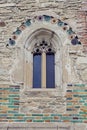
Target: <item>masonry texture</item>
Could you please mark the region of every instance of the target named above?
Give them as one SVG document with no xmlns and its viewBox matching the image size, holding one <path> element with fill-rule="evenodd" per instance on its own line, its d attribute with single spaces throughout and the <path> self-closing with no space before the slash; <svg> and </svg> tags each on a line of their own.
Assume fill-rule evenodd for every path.
<svg viewBox="0 0 87 130">
<path fill-rule="evenodd" d="M 51 128 L 57 130 L 65 130 L 63 129 L 71 130 L 75 129 L 76 130 L 81 129 L 87 130 L 87 124 L 86 126 L 87 120 L 87 0 L 0 0 L 0 120 L 1 124 L 0 125 L 0 129 L 7 130 L 5 129 L 12 130 L 15 128 L 14 123 L 18 123 L 20 124 L 16 127 L 20 129 L 27 130 L 30 126 L 31 130 L 34 129 L 34 124 L 37 129 L 40 128 L 44 129 L 49 130 Z M 34 44 L 32 39 L 42 37 L 42 32 L 45 32 L 43 37 L 50 38 L 50 34 L 54 35 L 53 42 L 58 40 L 58 48 L 57 50 L 60 57 L 56 56 L 56 76 L 59 70 L 59 74 L 56 78 L 56 88 L 51 90 L 44 89 L 40 90 L 32 90 L 32 60 L 29 56 L 30 52 L 31 52 L 30 47 L 28 43 Z M 77 38 L 77 43 L 73 42 L 73 38 Z M 4 124 L 2 129 L 2 123 L 8 123 L 5 126 Z M 20 123 L 25 123 L 22 125 L 22 129 Z M 36 31 L 41 28 L 43 30 Z M 48 126 L 50 122 L 50 128 Z M 62 45 L 59 44 L 61 41 Z M 39 122 L 40 126 L 37 125 Z M 62 127 L 61 122 L 63 125 Z"/>
</svg>

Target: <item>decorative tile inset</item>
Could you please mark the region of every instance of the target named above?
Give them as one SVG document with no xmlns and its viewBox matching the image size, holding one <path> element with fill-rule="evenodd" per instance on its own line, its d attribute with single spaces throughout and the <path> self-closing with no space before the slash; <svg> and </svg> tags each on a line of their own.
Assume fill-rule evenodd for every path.
<svg viewBox="0 0 87 130">
<path fill-rule="evenodd" d="M 54 17 L 51 21 L 52 24 L 56 24 L 58 20 L 55 18 Z"/>
<path fill-rule="evenodd" d="M 15 46 L 15 41 L 13 39 L 9 38 L 9 44 L 13 46 L 14 44 Z"/>
<path fill-rule="evenodd" d="M 28 19 L 25 23 L 26 26 L 30 26 L 31 24 L 31 19 Z"/>
<path fill-rule="evenodd" d="M 41 21 L 43 20 L 43 16 L 38 16 L 38 20 Z"/>
<path fill-rule="evenodd" d="M 43 15 L 45 20 L 46 21 L 50 21 L 51 20 L 51 16 L 45 15 Z"/>
<path fill-rule="evenodd" d="M 20 27 L 18 27 L 15 33 L 15 34 L 20 35 L 22 31 L 18 28 Z"/>
<path fill-rule="evenodd" d="M 71 26 L 67 31 L 68 34 L 70 35 L 74 33 L 72 30 Z"/>
<path fill-rule="evenodd" d="M 65 24 L 60 20 L 59 19 L 58 24 L 59 26 L 63 26 Z"/>
</svg>

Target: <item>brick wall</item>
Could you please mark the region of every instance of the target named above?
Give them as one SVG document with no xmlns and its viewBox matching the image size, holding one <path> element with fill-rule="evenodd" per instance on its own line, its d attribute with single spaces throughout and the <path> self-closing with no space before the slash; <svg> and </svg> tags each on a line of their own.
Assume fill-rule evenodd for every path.
<svg viewBox="0 0 87 130">
<path fill-rule="evenodd" d="M 20 98 L 20 87 L 18 86 L 4 86 L 0 87 L 0 122 L 64 122 L 81 123 L 87 123 L 87 86 L 84 84 L 67 84 L 66 95 L 65 94 L 66 100 L 66 109 L 65 114 L 55 113 L 40 113 L 42 114 L 36 113 L 29 113 L 27 114 L 21 113 L 19 107 L 21 103 Z"/>
</svg>

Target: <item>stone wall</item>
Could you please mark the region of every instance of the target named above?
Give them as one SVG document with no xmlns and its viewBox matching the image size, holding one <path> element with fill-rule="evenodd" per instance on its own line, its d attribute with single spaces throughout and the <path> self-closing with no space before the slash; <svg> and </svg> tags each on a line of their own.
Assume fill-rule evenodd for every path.
<svg viewBox="0 0 87 130">
<path fill-rule="evenodd" d="M 42 123 L 48 123 L 53 124 L 57 123 L 57 126 L 52 127 L 52 129 L 62 130 L 63 129 L 71 130 L 73 129 L 77 130 L 79 128 L 86 130 L 87 116 L 87 60 L 86 62 L 87 56 L 87 9 L 86 4 L 87 6 L 87 1 L 85 0 L 31 0 L 0 0 L 0 122 L 6 122 L 9 124 L 13 122 L 24 123 L 30 122 L 35 123 L 35 122 Z M 35 91 L 27 90 L 27 87 L 24 88 L 23 82 L 20 82 L 17 84 L 16 80 L 12 81 L 13 78 L 19 80 L 18 74 L 20 74 L 21 79 L 23 79 L 23 73 L 19 73 L 23 68 L 18 66 L 22 64 L 24 56 L 21 50 L 20 42 L 23 42 L 23 38 L 25 38 L 25 33 L 27 36 L 27 32 L 24 27 L 20 29 L 23 31 L 21 36 L 18 34 L 19 45 L 15 47 L 13 46 L 8 47 L 10 38 L 16 41 L 14 34 L 20 26 L 26 23 L 27 19 L 33 19 L 37 14 L 39 15 L 44 14 L 48 16 L 49 14 L 55 18 L 59 19 L 70 26 L 79 38 L 81 43 L 81 45 L 72 46 L 67 43 L 67 46 L 63 46 L 63 69 L 64 73 L 63 78 L 63 86 L 57 90 L 52 91 L 42 90 Z M 66 38 L 64 40 L 69 42 L 71 39 L 71 35 L 67 36 L 65 33 L 66 28 L 62 27 L 57 29 L 55 24 L 49 22 L 45 24 L 49 28 L 53 24 L 56 27 L 52 27 L 57 31 L 60 29 L 65 32 L 60 34 L 63 34 L 69 38 L 69 40 L 65 40 Z M 14 124 L 4 126 L 4 123 L 2 128 L 0 125 L 0 129 L 10 129 L 14 129 Z M 65 128 L 59 124 L 64 123 Z M 43 26 L 39 22 L 38 26 L 36 27 Z M 44 126 L 43 129 L 50 129 L 48 128 Z M 67 127 L 66 123 L 70 123 Z M 22 129 L 18 125 L 17 128 Z M 13 75 L 12 72 L 16 69 Z M 25 129 L 29 128 L 24 128 L 24 126 L 21 126 Z M 68 72 L 70 75 L 67 74 L 67 70 Z M 19 63 L 17 65 L 14 63 Z M 33 126 L 30 127 L 33 129 Z M 37 18 L 36 24 L 38 20 Z M 27 30 L 30 31 L 32 30 Z"/>
<path fill-rule="evenodd" d="M 14 32 L 16 29 L 16 28 L 20 26 L 22 22 L 26 21 L 26 19 L 30 17 L 37 12 L 42 11 L 49 11 L 47 12 L 53 11 L 57 14 L 59 15 L 60 19 L 69 24 L 73 29 L 79 37 L 81 41 L 84 45 L 84 52 L 86 52 L 86 31 L 87 24 L 86 15 L 86 6 L 84 11 L 84 5 L 86 5 L 87 4 L 86 1 L 82 2 L 81 0 L 74 1 L 62 0 L 56 1 L 58 0 L 48 1 L 27 1 L 28 0 L 22 1 L 23 0 L 13 1 L 7 0 L 5 1 L 0 1 L 1 2 L 0 7 L 0 50 L 1 48 L 0 55 L 0 62 L 1 60 L 0 69 L 0 82 L 2 82 L 3 81 L 8 83 L 10 80 L 10 76 L 9 72 L 13 63 L 14 59 L 15 61 L 15 50 L 16 52 L 15 48 L 13 52 L 13 50 L 8 50 L 6 47 L 7 42 L 8 44 L 8 40 L 11 36 L 13 31 Z"/>
</svg>

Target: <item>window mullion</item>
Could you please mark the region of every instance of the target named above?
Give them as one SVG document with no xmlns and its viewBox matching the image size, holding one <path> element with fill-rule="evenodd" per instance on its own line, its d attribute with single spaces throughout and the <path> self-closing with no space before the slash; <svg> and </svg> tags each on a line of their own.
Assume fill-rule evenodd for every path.
<svg viewBox="0 0 87 130">
<path fill-rule="evenodd" d="M 41 67 L 42 71 L 42 88 L 46 88 L 46 53 L 44 52 L 42 52 L 42 69 Z"/>
</svg>

